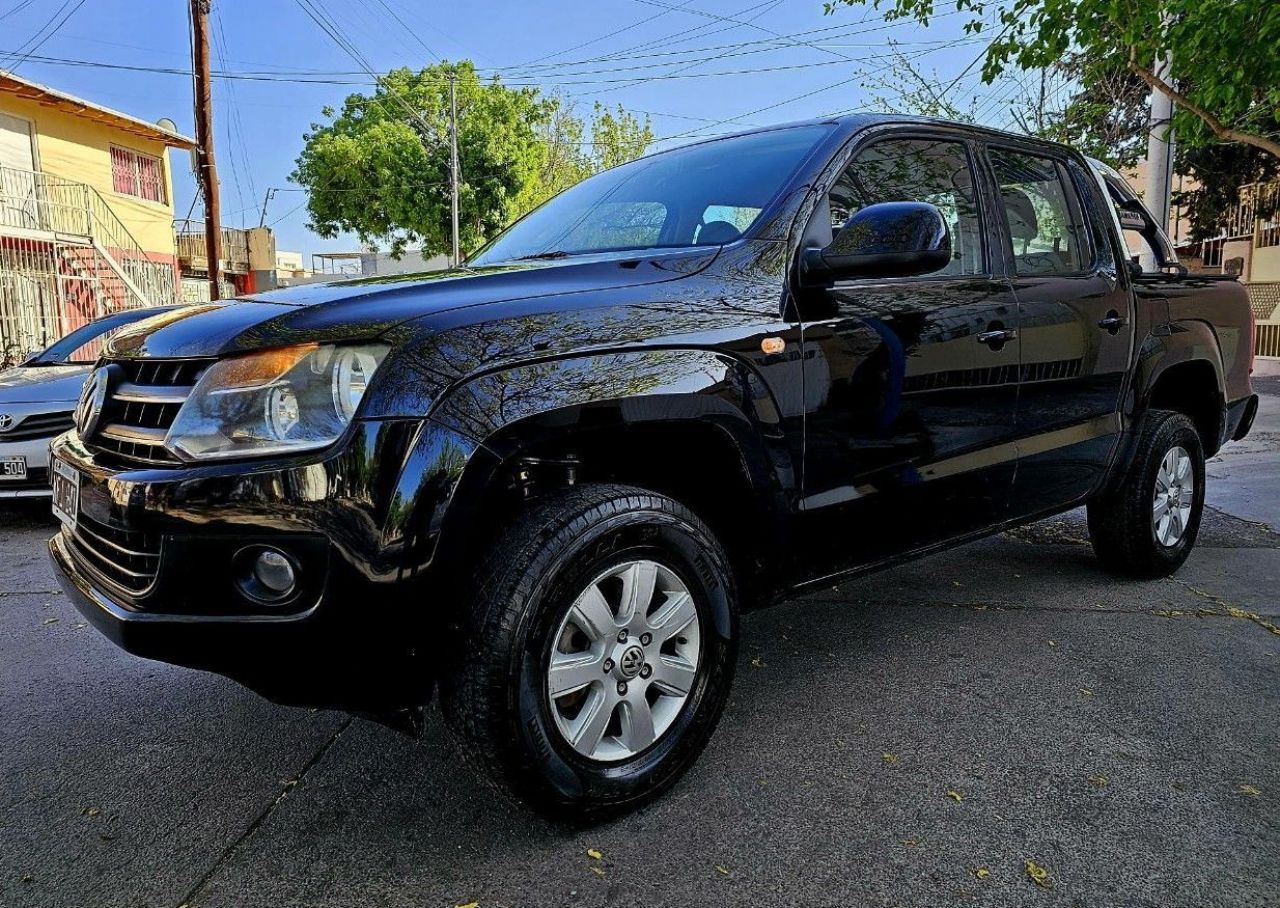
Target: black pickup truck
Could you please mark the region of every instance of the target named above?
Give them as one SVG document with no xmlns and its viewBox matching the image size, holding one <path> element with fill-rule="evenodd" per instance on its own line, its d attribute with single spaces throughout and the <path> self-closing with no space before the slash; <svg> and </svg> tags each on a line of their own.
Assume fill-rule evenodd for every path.
<svg viewBox="0 0 1280 908">
<path fill-rule="evenodd" d="M 161 314 L 116 336 L 88 382 L 72 430 L 53 444 L 54 507 L 63 524 L 49 548 L 68 595 L 102 633 L 137 655 L 225 674 L 282 703 L 353 710 L 413 730 L 434 694 L 469 763 L 543 811 L 589 814 L 629 807 L 671 785 L 707 742 L 726 702 L 735 665 L 740 612 L 855 574 L 1084 505 L 1099 562 L 1116 573 L 1150 578 L 1176 571 L 1194 544 L 1205 498 L 1205 458 L 1248 431 L 1257 405 L 1249 386 L 1253 333 L 1245 292 L 1233 279 L 1189 274 L 1121 178 L 1068 148 L 985 129 L 920 119 L 859 115 L 756 130 L 652 155 L 589 178 L 532 212 L 454 271 L 304 287 Z"/>
</svg>

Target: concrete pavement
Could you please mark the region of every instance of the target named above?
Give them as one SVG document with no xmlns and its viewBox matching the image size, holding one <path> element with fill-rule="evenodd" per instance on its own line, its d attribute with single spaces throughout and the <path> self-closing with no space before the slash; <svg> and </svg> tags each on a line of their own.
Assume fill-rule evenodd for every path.
<svg viewBox="0 0 1280 908">
<path fill-rule="evenodd" d="M 83 625 L 51 579 L 42 544 L 53 528 L 40 509 L 3 509 L 0 566 L 0 906 L 271 906 L 755 905 L 1280 906 L 1280 546 L 1276 434 L 1270 428 L 1255 444 L 1223 455 L 1211 467 L 1210 510 L 1195 554 L 1175 579 L 1146 583 L 1116 581 L 1095 567 L 1079 512 L 822 592 L 807 600 L 748 616 L 734 699 L 701 762 L 668 796 L 629 817 L 582 829 L 552 824 L 494 798 L 459 766 L 435 719 L 418 742 L 363 720 L 272 706 L 225 679 L 130 658 Z"/>
</svg>

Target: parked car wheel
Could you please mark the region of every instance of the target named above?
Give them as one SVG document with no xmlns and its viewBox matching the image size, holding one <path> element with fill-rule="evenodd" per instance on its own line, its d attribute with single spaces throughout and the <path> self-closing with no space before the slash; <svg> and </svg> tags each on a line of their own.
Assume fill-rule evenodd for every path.
<svg viewBox="0 0 1280 908">
<path fill-rule="evenodd" d="M 549 813 L 596 814 L 631 807 L 669 787 L 696 758 L 714 730 L 730 690 L 737 645 L 737 603 L 727 558 L 711 531 L 683 505 L 656 493 L 617 485 L 587 485 L 560 492 L 529 508 L 491 547 L 479 566 L 459 617 L 458 660 L 441 681 L 441 707 L 467 758 L 507 792 Z"/>
<path fill-rule="evenodd" d="M 1088 525 L 1093 549 L 1104 566 L 1113 572 L 1131 577 L 1150 578 L 1171 575 L 1187 558 L 1195 542 L 1202 516 L 1205 491 L 1204 455 L 1199 435 L 1189 417 L 1173 411 L 1151 410 L 1146 416 L 1129 471 L 1114 488 L 1088 504 Z"/>
</svg>

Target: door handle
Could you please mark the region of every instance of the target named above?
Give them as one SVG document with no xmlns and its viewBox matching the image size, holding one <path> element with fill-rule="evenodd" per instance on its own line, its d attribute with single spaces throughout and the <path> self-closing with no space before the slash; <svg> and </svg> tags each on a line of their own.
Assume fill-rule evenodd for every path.
<svg viewBox="0 0 1280 908">
<path fill-rule="evenodd" d="M 1117 333 L 1121 327 L 1127 324 L 1127 319 L 1114 310 L 1110 310 L 1106 316 L 1098 322 L 1098 327 L 1106 330 L 1113 335 Z"/>
<path fill-rule="evenodd" d="M 981 332 L 976 335 L 976 339 L 981 343 L 991 345 L 1001 344 L 1017 338 L 1017 329 L 995 329 Z"/>
</svg>

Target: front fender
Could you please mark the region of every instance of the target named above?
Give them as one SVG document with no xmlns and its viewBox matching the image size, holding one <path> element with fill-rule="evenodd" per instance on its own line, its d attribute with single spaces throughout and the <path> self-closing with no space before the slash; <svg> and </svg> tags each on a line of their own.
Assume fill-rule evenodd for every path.
<svg viewBox="0 0 1280 908">
<path fill-rule="evenodd" d="M 406 497 L 415 496 L 414 513 L 395 532 L 416 535 L 426 543 L 407 547 L 417 554 L 409 572 L 425 569 L 431 562 L 455 563 L 467 555 L 459 550 L 474 528 L 474 517 L 503 467 L 531 450 L 565 445 L 601 432 L 625 432 L 654 426 L 717 434 L 731 444 L 753 489 L 753 505 L 763 508 L 783 507 L 795 474 L 773 402 L 763 382 L 748 365 L 732 357 L 707 350 L 667 348 L 614 352 L 567 358 L 551 358 L 478 375 L 454 388 L 433 405 L 414 452 L 406 461 L 398 484 Z M 671 453 L 673 457 L 710 456 L 695 450 Z"/>
</svg>

